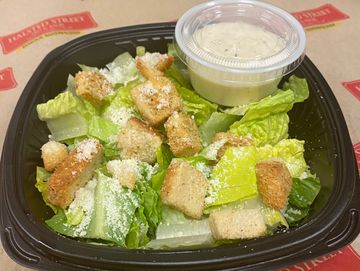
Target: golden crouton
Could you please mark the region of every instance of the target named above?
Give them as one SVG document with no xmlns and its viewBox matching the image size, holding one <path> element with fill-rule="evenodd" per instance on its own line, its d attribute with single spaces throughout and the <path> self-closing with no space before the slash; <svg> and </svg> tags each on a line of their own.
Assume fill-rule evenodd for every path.
<svg viewBox="0 0 360 271">
<path fill-rule="evenodd" d="M 90 139 L 80 142 L 76 147 L 61 164 L 56 167 L 54 173 L 50 176 L 47 187 L 48 197 L 49 202 L 54 205 L 65 209 L 73 201 L 76 191 L 81 187 L 85 186 L 92 176 L 94 171 L 101 162 L 103 151 L 103 147 L 96 139 Z"/>
<path fill-rule="evenodd" d="M 182 112 L 174 112 L 168 119 L 165 124 L 165 128 L 166 132 L 169 142 L 170 148 L 174 155 L 178 157 L 185 157 L 192 156 L 201 150 L 202 147 L 199 132 L 195 122 L 191 117 Z"/>
<path fill-rule="evenodd" d="M 174 57 L 166 54 L 154 53 L 150 53 L 146 52 L 145 55 L 144 55 L 140 57 L 136 57 L 136 64 L 137 68 L 144 77 L 148 79 L 159 76 L 163 76 L 163 71 L 170 67 L 174 60 Z"/>
<path fill-rule="evenodd" d="M 265 235 L 267 229 L 262 215 L 259 209 L 234 209 L 232 210 L 227 210 L 217 211 L 210 214 L 209 219 L 209 223 L 213 238 L 216 240 L 226 240 L 245 239 L 249 239 L 259 237 Z"/>
<path fill-rule="evenodd" d="M 113 89 L 112 84 L 101 74 L 95 71 L 79 71 L 75 76 L 76 94 L 82 98 L 88 101 L 95 106 L 99 106 L 104 98 L 108 95 L 112 93 Z"/>
<path fill-rule="evenodd" d="M 68 151 L 66 146 L 64 144 L 54 141 L 49 141 L 42 146 L 41 149 L 42 154 L 41 155 L 42 158 L 44 163 L 44 167 L 47 171 L 52 172 L 56 167 L 58 165 L 64 160 L 65 160 L 68 155 Z"/>
<path fill-rule="evenodd" d="M 196 219 L 200 219 L 202 215 L 204 207 L 204 202 L 208 186 L 208 182 L 203 173 L 181 160 L 173 160 L 170 165 L 167 171 L 164 179 L 160 196 L 163 203 L 172 207 L 182 212 L 188 216 Z"/>
<path fill-rule="evenodd" d="M 182 102 L 173 83 L 168 79 L 164 77 L 154 77 L 144 83 L 137 86 L 131 90 L 131 96 L 134 103 L 143 117 L 153 126 L 157 126 L 163 123 L 174 111 L 178 111 L 182 109 Z"/>
<path fill-rule="evenodd" d="M 285 163 L 279 159 L 271 159 L 267 160 L 264 160 L 256 164 L 256 171 L 258 191 L 262 197 L 264 203 L 270 207 L 277 209 L 283 209 L 286 205 L 288 198 L 292 185 L 292 179 L 289 171 Z"/>
<path fill-rule="evenodd" d="M 120 155 L 122 159 L 136 159 L 152 164 L 156 162 L 156 152 L 159 147 L 162 143 L 162 139 L 161 135 L 151 127 L 144 122 L 132 116 L 128 121 L 126 125 L 121 129 L 118 135 L 118 146 L 120 150 Z"/>
<path fill-rule="evenodd" d="M 252 139 L 234 134 L 229 132 L 220 132 L 216 134 L 215 135 L 212 141 L 213 143 L 222 140 L 226 140 L 226 141 L 222 147 L 218 150 L 217 155 L 217 156 L 218 161 L 225 153 L 228 148 L 233 147 L 249 146 L 254 145 L 254 143 Z"/>
<path fill-rule="evenodd" d="M 129 159 L 125 160 L 113 160 L 108 162 L 106 166 L 108 170 L 113 176 L 115 178 L 119 181 L 121 185 L 128 188 L 132 191 L 135 187 L 135 186 L 137 179 L 141 176 L 140 173 L 137 161 L 133 159 Z"/>
</svg>

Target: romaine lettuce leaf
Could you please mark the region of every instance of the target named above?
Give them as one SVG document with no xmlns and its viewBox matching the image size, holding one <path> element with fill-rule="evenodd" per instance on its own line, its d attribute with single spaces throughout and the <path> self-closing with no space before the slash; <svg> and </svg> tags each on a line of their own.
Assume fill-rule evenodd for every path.
<svg viewBox="0 0 360 271">
<path fill-rule="evenodd" d="M 219 132 L 224 132 L 228 130 L 231 124 L 240 119 L 240 117 L 239 116 L 223 113 L 217 112 L 213 112 L 208 120 L 199 128 L 200 134 L 202 139 L 205 144 L 210 144 L 215 134 Z"/>
<path fill-rule="evenodd" d="M 299 177 L 303 172 L 307 171 L 308 167 L 304 158 L 304 142 L 296 139 L 286 139 L 282 140 L 274 146 L 270 145 L 266 145 L 262 147 L 257 147 L 257 159 L 262 160 L 272 158 L 280 158 L 284 161 L 287 166 L 292 177 Z"/>
<path fill-rule="evenodd" d="M 295 225 L 308 215 L 310 208 L 318 194 L 320 192 L 321 186 L 319 178 L 315 177 L 307 177 L 309 178 L 301 179 L 297 178 L 293 178 L 293 184 L 289 196 L 289 202 L 284 214 L 286 218 L 290 225 Z"/>
<path fill-rule="evenodd" d="M 273 145 L 279 142 L 279 141 L 288 137 L 288 130 L 289 118 L 286 113 L 280 113 L 272 115 L 265 118 L 256 120 L 252 120 L 247 122 L 243 122 L 239 121 L 236 126 L 232 126 L 231 131 L 236 133 L 236 134 L 248 137 L 254 140 L 257 146 L 262 146 L 266 144 L 270 144 Z"/>
<path fill-rule="evenodd" d="M 139 206 L 140 200 L 137 194 L 125 188 L 122 188 L 118 181 L 102 174 L 98 171 L 98 177 L 89 182 L 82 190 L 82 194 L 78 191 L 73 202 L 74 206 L 70 205 L 67 216 L 63 211 L 59 213 L 50 219 L 46 221 L 47 225 L 59 233 L 73 237 L 78 237 L 104 240 L 113 242 L 120 246 L 126 246 L 126 237 L 133 222 L 136 210 Z M 82 208 L 84 214 L 80 223 L 76 225 L 69 224 L 67 217 L 76 217 L 74 212 L 78 212 L 78 208 Z"/>
<path fill-rule="evenodd" d="M 36 182 L 35 186 L 42 195 L 44 201 L 46 205 L 47 205 L 56 213 L 58 212 L 59 208 L 53 205 L 48 201 L 47 196 L 47 182 L 51 174 L 42 167 L 39 167 L 39 165 L 36 169 Z"/>
<path fill-rule="evenodd" d="M 163 214 L 162 212 L 163 220 L 159 225 L 156 232 L 156 239 L 149 242 L 146 246 L 146 248 L 159 249 L 169 248 L 186 247 L 193 246 L 208 245 L 213 243 L 211 232 L 207 218 L 199 220 L 193 220 L 185 217 L 181 212 L 166 206 L 163 206 Z"/>
<path fill-rule="evenodd" d="M 289 89 L 293 91 L 294 93 L 295 102 L 302 102 L 308 98 L 309 96 L 309 92 L 308 85 L 306 79 L 304 79 L 297 77 L 294 75 L 292 75 L 288 80 L 288 82 L 285 82 L 283 86 L 283 90 L 287 90 Z"/>
<path fill-rule="evenodd" d="M 84 104 L 75 96 L 69 91 L 64 92 L 59 94 L 55 98 L 48 101 L 46 103 L 38 104 L 36 109 L 38 113 L 39 119 L 47 122 L 47 125 L 52 135 L 54 140 L 60 141 L 65 140 L 71 138 L 82 136 L 86 134 L 88 129 L 86 117 L 87 109 Z"/>
<path fill-rule="evenodd" d="M 165 177 L 166 171 L 173 157 L 173 155 L 170 150 L 168 146 L 164 144 L 162 144 L 157 150 L 157 162 L 159 166 L 159 170 L 152 176 L 151 181 L 151 185 L 153 189 L 159 193 L 161 189 L 164 177 Z"/>
<path fill-rule="evenodd" d="M 247 146 L 249 147 L 229 148 L 215 167 L 212 172 L 210 180 L 209 195 L 206 199 L 206 204 L 207 208 L 213 206 L 220 205 L 236 201 L 243 200 L 254 197 L 258 194 L 257 187 L 255 169 L 257 158 L 257 149 L 253 146 Z"/>
<path fill-rule="evenodd" d="M 261 146 L 267 144 L 275 144 L 288 136 L 288 127 L 289 119 L 286 113 L 291 110 L 294 103 L 303 101 L 309 97 L 309 90 L 305 79 L 301 79 L 294 76 L 291 76 L 288 83 L 285 83 L 284 87 L 285 91 L 278 90 L 274 95 L 266 97 L 258 102 L 248 105 L 245 109 L 244 115 L 241 120 L 237 121 L 230 127 L 230 131 L 236 134 L 250 137 L 255 141 L 257 146 Z"/>
<path fill-rule="evenodd" d="M 116 136 L 118 132 L 119 127 L 116 124 L 101 117 L 94 115 L 89 124 L 88 131 L 88 135 L 92 137 L 94 137 L 102 141 L 102 142 L 111 143 L 115 141 L 116 141 Z"/>
</svg>

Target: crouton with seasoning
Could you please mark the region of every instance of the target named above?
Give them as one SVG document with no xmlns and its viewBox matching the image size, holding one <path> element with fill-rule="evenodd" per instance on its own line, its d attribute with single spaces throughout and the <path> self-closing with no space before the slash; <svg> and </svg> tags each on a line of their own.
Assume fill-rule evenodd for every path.
<svg viewBox="0 0 360 271">
<path fill-rule="evenodd" d="M 80 142 L 76 147 L 67 157 L 63 162 L 56 167 L 54 173 L 50 176 L 47 187 L 48 199 L 51 204 L 64 208 L 68 207 L 73 200 L 76 192 L 79 188 L 85 186 L 86 184 L 91 178 L 95 170 L 99 165 L 101 163 L 103 151 L 103 147 L 96 139 L 88 139 Z"/>
<path fill-rule="evenodd" d="M 168 117 L 175 111 L 180 111 L 182 108 L 182 100 L 178 94 L 176 89 L 172 82 L 168 79 L 164 77 L 154 77 L 144 83 L 139 85 L 135 87 L 131 90 L 131 96 L 134 103 L 140 113 L 151 125 L 156 127 L 165 122 Z"/>
<path fill-rule="evenodd" d="M 101 105 L 102 102 L 105 97 L 113 92 L 113 88 L 111 83 L 101 74 L 95 71 L 79 71 L 75 76 L 75 81 L 76 93 L 78 96 L 91 103 L 92 105 L 97 106 Z"/>
<path fill-rule="evenodd" d="M 262 236 L 266 234 L 266 225 L 263 217 L 259 209 L 234 209 L 232 210 L 227 210 L 217 211 L 210 214 L 209 219 L 209 223 L 212 234 L 212 237 L 216 240 L 228 240 L 245 239 L 249 239 L 258 237 Z"/>
<path fill-rule="evenodd" d="M 119 181 L 121 185 L 130 189 L 131 190 L 135 189 L 136 182 L 140 177 L 141 175 L 139 169 L 138 163 L 136 160 L 132 159 L 127 159 L 125 160 L 112 160 L 108 162 L 106 166 L 108 170 L 112 175 L 113 177 Z"/>
<path fill-rule="evenodd" d="M 213 143 L 216 142 L 223 140 L 225 141 L 224 145 L 217 151 L 217 159 L 220 160 L 220 159 L 225 153 L 228 148 L 233 147 L 249 146 L 254 145 L 254 143 L 252 139 L 234 134 L 230 132 L 218 132 L 220 133 L 216 133 L 212 141 Z"/>
<path fill-rule="evenodd" d="M 173 160 L 170 165 L 166 173 L 163 183 L 160 196 L 163 203 L 180 211 L 191 218 L 200 219 L 203 213 L 205 202 L 205 198 L 208 187 L 208 182 L 204 174 L 184 161 L 178 160 Z"/>
<path fill-rule="evenodd" d="M 268 206 L 277 209 L 282 209 L 286 206 L 288 198 L 292 185 L 292 179 L 289 171 L 286 165 L 282 160 L 278 159 L 267 159 L 269 160 L 264 160 L 256 164 L 256 170 L 257 182 L 258 190 L 262 198 L 264 203 Z"/>
<path fill-rule="evenodd" d="M 44 167 L 47 171 L 52 172 L 56 167 L 58 165 L 67 158 L 68 154 L 68 152 L 67 148 L 64 144 L 54 141 L 50 141 L 46 143 L 41 147 L 41 156 L 43 160 L 44 164 Z"/>
<path fill-rule="evenodd" d="M 166 54 L 154 53 L 152 53 L 146 52 L 143 56 L 139 57 L 140 56 L 136 57 L 136 64 L 137 68 L 142 75 L 146 78 L 148 79 L 159 76 L 163 76 L 163 71 L 170 67 L 174 60 L 174 57 Z"/>
<path fill-rule="evenodd" d="M 192 156 L 200 151 L 202 147 L 198 128 L 193 118 L 183 112 L 174 112 L 168 119 L 165 124 L 166 134 L 169 140 L 169 145 L 171 150 L 176 157 L 185 157 Z"/>
<path fill-rule="evenodd" d="M 150 126 L 144 122 L 134 117 L 131 117 L 126 124 L 120 131 L 118 135 L 118 146 L 120 150 L 120 155 L 122 159 L 135 159 L 152 164 L 156 162 L 156 152 L 162 143 L 162 137 L 160 133 L 155 130 Z"/>
</svg>

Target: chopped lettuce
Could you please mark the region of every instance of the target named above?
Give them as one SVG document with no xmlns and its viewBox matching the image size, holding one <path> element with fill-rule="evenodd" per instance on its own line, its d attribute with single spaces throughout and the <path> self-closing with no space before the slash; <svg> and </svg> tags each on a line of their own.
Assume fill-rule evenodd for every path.
<svg viewBox="0 0 360 271">
<path fill-rule="evenodd" d="M 101 117 L 94 115 L 89 124 L 88 131 L 88 135 L 92 137 L 94 137 L 102 141 L 103 142 L 108 142 L 110 143 L 116 141 L 116 136 L 118 132 L 118 126 L 112 122 L 105 119 Z"/>
<path fill-rule="evenodd" d="M 294 225 L 300 222 L 304 218 L 308 215 L 311 206 L 320 191 L 321 187 L 319 178 L 315 177 L 307 177 L 309 178 L 301 179 L 297 178 L 293 178 L 293 182 L 291 190 L 289 196 L 289 200 L 287 208 L 286 208 L 284 216 L 285 216 L 290 225 Z"/>
<path fill-rule="evenodd" d="M 159 166 L 159 170 L 152 176 L 151 181 L 152 188 L 159 193 L 161 189 L 164 177 L 165 177 L 166 171 L 173 157 L 173 155 L 170 150 L 168 146 L 164 144 L 162 144 L 157 150 L 156 157 L 157 155 L 157 162 Z"/>
<path fill-rule="evenodd" d="M 285 139 L 282 140 L 274 146 L 266 145 L 262 147 L 258 147 L 257 150 L 258 160 L 273 158 L 280 158 L 284 161 L 287 166 L 292 177 L 299 177 L 303 172 L 307 171 L 308 167 L 304 158 L 304 142 L 296 139 Z"/>
<path fill-rule="evenodd" d="M 51 173 L 50 173 L 43 168 L 38 166 L 36 169 L 36 182 L 35 186 L 42 195 L 44 202 L 56 213 L 58 212 L 59 208 L 53 205 L 48 201 L 47 196 L 47 183 L 49 176 L 50 178 Z"/>
<path fill-rule="evenodd" d="M 82 136 L 86 134 L 88 129 L 86 115 L 87 110 L 84 104 L 80 99 L 75 96 L 69 91 L 64 91 L 66 92 L 61 93 L 54 98 L 46 102 L 47 103 L 38 104 L 36 109 L 38 113 L 39 119 L 47 122 L 47 125 L 53 137 L 53 139 L 58 141 L 65 140 L 71 138 Z"/>
<path fill-rule="evenodd" d="M 213 112 L 217 111 L 218 105 L 211 102 L 203 98 L 191 89 L 189 85 L 175 65 L 172 65 L 164 74 L 170 79 L 171 79 L 175 86 L 179 95 L 182 98 L 184 106 L 184 111 L 189 114 L 194 116 L 194 119 L 197 125 L 200 126 L 206 122 L 210 117 Z"/>
<path fill-rule="evenodd" d="M 56 231 L 62 234 L 73 237 L 78 237 L 96 239 L 100 239 L 113 242 L 120 246 L 126 246 L 126 237 L 134 219 L 135 210 L 139 207 L 139 196 L 135 193 L 125 188 L 122 188 L 117 180 L 108 177 L 99 172 L 97 179 L 91 181 L 81 190 L 87 192 L 82 193 L 78 191 L 74 201 L 75 206 L 69 206 L 68 216 L 64 212 L 60 212 L 50 219 L 46 221 L 47 225 Z M 81 222 L 76 225 L 68 224 L 68 217 L 75 217 L 74 212 L 78 212 L 80 207 L 84 212 Z"/>
<path fill-rule="evenodd" d="M 255 140 L 257 146 L 268 144 L 275 144 L 288 136 L 288 127 L 289 119 L 286 113 L 292 108 L 294 101 L 294 93 L 290 90 L 285 91 L 280 91 L 273 96 L 269 96 L 254 104 L 248 107 L 242 119 L 236 122 L 230 127 L 230 131 L 236 134 L 249 137 Z"/>
<path fill-rule="evenodd" d="M 288 137 L 288 127 L 289 119 L 286 113 L 291 110 L 295 102 L 301 102 L 308 98 L 309 92 L 307 84 L 305 79 L 301 79 L 294 76 L 289 77 L 289 83 L 285 83 L 283 91 L 279 90 L 274 95 L 266 97 L 258 102 L 250 104 L 243 110 L 244 116 L 230 127 L 230 131 L 236 134 L 252 138 L 256 143 L 258 147 L 266 144 L 275 144 L 281 140 Z"/>
<path fill-rule="evenodd" d="M 219 132 L 224 132 L 228 130 L 231 124 L 240 119 L 240 117 L 235 115 L 227 114 L 228 113 L 213 112 L 210 117 L 199 129 L 201 137 L 203 141 L 206 145 L 211 143 L 211 141 L 215 134 Z"/>
<path fill-rule="evenodd" d="M 229 148 L 213 170 L 211 175 L 210 182 L 209 194 L 206 200 L 206 206 L 209 207 L 225 204 L 236 201 L 243 200 L 254 197 L 258 194 L 256 180 L 255 168 L 257 159 L 257 149 L 253 146 L 248 146 L 250 147 Z"/>
<path fill-rule="evenodd" d="M 156 232 L 156 239 L 152 240 L 147 244 L 146 248 L 157 249 L 171 248 L 184 247 L 206 245 L 210 245 L 213 241 L 211 234 L 211 232 L 207 218 L 199 220 L 195 220 L 191 219 L 185 217 L 184 214 L 176 210 L 166 206 L 163 206 L 163 220 L 159 225 Z"/>
<path fill-rule="evenodd" d="M 291 89 L 294 93 L 295 102 L 302 102 L 308 98 L 309 96 L 309 92 L 308 85 L 306 79 L 296 77 L 294 74 L 292 77 L 291 75 L 287 82 L 284 83 L 283 88 L 285 90 Z"/>
<path fill-rule="evenodd" d="M 257 146 L 262 146 L 266 144 L 274 145 L 281 140 L 288 137 L 288 130 L 289 118 L 286 113 L 281 113 L 272 115 L 263 119 L 256 120 L 252 120 L 247 122 L 240 123 L 240 121 L 236 124 L 236 128 L 232 127 L 232 131 L 239 135 L 245 136 L 255 140 Z"/>
</svg>

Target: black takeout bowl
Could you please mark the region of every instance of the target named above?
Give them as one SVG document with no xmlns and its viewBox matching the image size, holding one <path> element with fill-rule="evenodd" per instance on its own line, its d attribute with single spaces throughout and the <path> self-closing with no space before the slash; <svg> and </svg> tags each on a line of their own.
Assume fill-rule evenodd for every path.
<svg viewBox="0 0 360 271">
<path fill-rule="evenodd" d="M 310 90 L 310 98 L 303 103 L 296 104 L 290 113 L 290 137 L 305 140 L 305 157 L 312 171 L 320 177 L 322 188 L 316 200 L 309 218 L 303 224 L 284 233 L 262 238 L 209 248 L 169 250 L 132 250 L 115 247 L 102 246 L 78 241 L 56 234 L 45 225 L 44 220 L 51 217 L 52 212 L 43 202 L 40 194 L 34 186 L 36 166 L 42 164 L 40 148 L 48 139 L 49 132 L 45 123 L 37 118 L 36 105 L 54 97 L 66 87 L 68 73 L 75 74 L 79 69 L 77 63 L 100 67 L 113 60 L 118 54 L 127 51 L 134 55 L 136 46 L 145 46 L 148 51 L 166 52 L 168 43 L 173 41 L 175 23 L 160 23 L 112 29 L 83 36 L 68 43 L 50 52 L 35 71 L 20 97 L 8 128 L 1 159 L 1 185 L 0 189 L 1 205 L 1 240 L 4 248 L 11 258 L 22 265 L 40 270 L 170 270 L 261 270 L 274 269 L 310 259 L 338 249 L 353 241 L 360 231 L 359 217 L 360 203 L 359 179 L 352 147 L 347 127 L 339 106 L 329 86 L 308 57 L 295 72 L 297 76 L 307 78 Z"/>
</svg>

